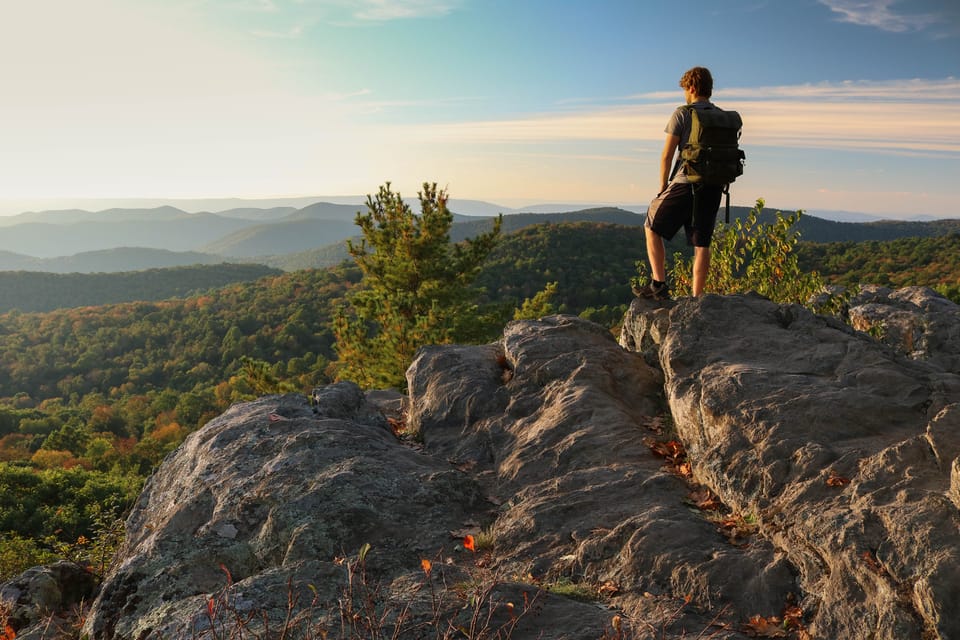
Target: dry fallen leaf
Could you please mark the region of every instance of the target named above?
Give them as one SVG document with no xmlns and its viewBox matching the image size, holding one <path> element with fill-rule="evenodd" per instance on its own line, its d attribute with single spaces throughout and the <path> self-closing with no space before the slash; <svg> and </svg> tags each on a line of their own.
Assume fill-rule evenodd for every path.
<svg viewBox="0 0 960 640">
<path fill-rule="evenodd" d="M 395 436 L 399 436 L 403 434 L 406 430 L 406 423 L 405 419 L 399 419 L 391 417 L 387 417 L 387 422 L 391 430 Z"/>
<path fill-rule="evenodd" d="M 688 496 L 691 503 L 699 509 L 707 511 L 719 510 L 723 505 L 715 494 L 709 489 L 705 487 L 701 487 L 692 491 Z"/>
<path fill-rule="evenodd" d="M 598 587 L 598 594 L 603 595 L 614 595 L 620 592 L 620 587 L 612 581 L 607 581 Z"/>
<path fill-rule="evenodd" d="M 674 440 L 666 441 L 658 441 L 651 438 L 647 438 L 643 441 L 653 453 L 669 460 L 675 461 L 685 456 L 685 451 L 682 444 L 678 441 Z"/>
<path fill-rule="evenodd" d="M 787 606 L 784 611 L 783 614 L 784 625 L 789 628 L 792 627 L 803 627 L 802 622 L 803 612 L 801 608 L 796 606 Z"/>
<path fill-rule="evenodd" d="M 870 569 L 878 575 L 885 575 L 887 572 L 879 562 L 873 552 L 869 551 L 864 551 L 861 555 L 861 557 Z"/>
<path fill-rule="evenodd" d="M 746 634 L 752 637 L 771 638 L 776 638 L 787 637 L 788 633 L 783 627 L 779 618 L 772 616 L 768 618 L 756 615 L 750 618 L 749 622 L 745 624 L 744 630 Z"/>
<path fill-rule="evenodd" d="M 676 440 L 662 441 L 657 441 L 650 438 L 645 438 L 643 442 L 654 454 L 664 458 L 674 471 L 680 475 L 688 478 L 692 476 L 692 468 L 687 460 L 685 448 L 682 443 Z"/>
<path fill-rule="evenodd" d="M 827 479 L 826 484 L 833 487 L 841 487 L 847 485 L 852 481 L 850 479 L 840 475 L 835 472 L 836 471 L 831 470 Z"/>
<path fill-rule="evenodd" d="M 755 523 L 751 523 L 743 516 L 739 514 L 730 514 L 716 523 L 717 525 L 728 538 L 728 542 L 737 546 L 740 538 L 745 538 L 753 534 L 757 531 L 758 527 Z"/>
<path fill-rule="evenodd" d="M 620 615 L 614 615 L 611 621 L 611 626 L 615 631 L 619 633 L 622 627 L 622 620 Z"/>
</svg>

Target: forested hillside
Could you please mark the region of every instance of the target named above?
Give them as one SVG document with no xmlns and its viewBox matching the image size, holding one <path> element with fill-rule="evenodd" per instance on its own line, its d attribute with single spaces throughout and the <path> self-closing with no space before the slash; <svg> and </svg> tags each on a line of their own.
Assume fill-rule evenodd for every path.
<svg viewBox="0 0 960 640">
<path fill-rule="evenodd" d="M 237 282 L 254 280 L 272 274 L 279 274 L 278 270 L 256 264 L 221 264 L 151 269 L 139 271 L 92 274 L 71 273 L 63 274 L 40 272 L 0 271 L 0 313 L 16 309 L 23 312 L 47 311 L 64 308 L 108 304 L 118 302 L 159 300 L 180 297 Z"/>
<path fill-rule="evenodd" d="M 153 429 L 155 414 L 143 414 L 143 395 L 174 397 L 177 402 L 163 409 L 186 429 L 195 427 L 203 414 L 220 409 L 223 400 L 230 401 L 230 392 L 222 387 L 216 395 L 213 389 L 241 370 L 243 357 L 264 360 L 277 365 L 274 373 L 284 378 L 321 373 L 330 351 L 329 321 L 332 302 L 341 296 L 356 276 L 344 270 L 314 270 L 263 278 L 252 283 L 237 284 L 186 299 L 129 303 L 37 313 L 13 312 L 0 316 L 0 401 L 18 408 L 88 404 L 90 394 L 121 409 L 113 412 L 112 431 L 138 438 Z M 130 412 L 130 402 L 142 409 Z M 81 410 L 80 418 L 91 418 Z"/>
<path fill-rule="evenodd" d="M 613 207 L 607 207 L 562 213 L 518 213 L 502 217 L 502 231 L 505 238 L 520 230 L 539 225 L 560 224 L 570 224 L 578 222 L 587 222 L 597 224 L 612 224 L 638 228 L 643 222 L 644 216 Z M 345 241 L 340 242 L 304 251 L 260 257 L 257 259 L 264 264 L 285 270 L 293 270 L 307 268 L 321 268 L 336 265 L 349 258 Z M 481 217 L 455 216 L 455 221 L 451 229 L 451 240 L 455 242 L 489 231 L 493 227 L 494 217 Z"/>
<path fill-rule="evenodd" d="M 549 282 L 556 282 L 558 291 L 554 302 L 559 312 L 576 314 L 612 326 L 618 323 L 631 299 L 630 278 L 636 274 L 636 261 L 646 259 L 644 227 L 585 222 L 564 224 L 541 224 L 524 228 L 505 237 L 492 254 L 477 281 L 478 285 L 486 289 L 489 301 L 519 303 L 535 294 Z M 668 253 L 687 250 L 676 240 L 668 244 Z"/>
<path fill-rule="evenodd" d="M 345 271 L 316 270 L 263 278 L 253 283 L 237 284 L 184 300 L 129 303 L 37 313 L 10 312 L 0 316 L 0 488 L 0 574 L 61 544 L 90 537 L 105 505 L 116 504 L 121 510 L 133 500 L 150 470 L 189 433 L 234 402 L 284 388 L 303 390 L 325 381 L 324 371 L 331 352 L 330 316 L 333 301 L 341 297 L 355 276 Z"/>
<path fill-rule="evenodd" d="M 0 575 L 6 558 L 35 558 L 56 541 L 90 535 L 106 504 L 129 505 L 149 471 L 189 433 L 236 401 L 284 389 L 303 392 L 326 381 L 332 350 L 331 319 L 350 286 L 360 278 L 357 268 L 343 267 L 278 274 L 210 290 L 208 281 L 184 285 L 209 291 L 186 298 L 90 306 L 40 313 L 8 312 L 0 315 L 0 512 Z M 569 224 L 541 224 L 504 236 L 476 281 L 486 290 L 480 301 L 487 315 L 507 322 L 514 308 L 552 282 L 558 283 L 555 308 L 614 326 L 633 297 L 628 287 L 638 261 L 646 261 L 642 226 L 581 222 Z M 916 284 L 936 287 L 957 299 L 960 286 L 960 234 L 882 242 L 817 244 L 801 243 L 799 250 L 805 268 L 818 268 L 828 281 L 838 283 L 877 282 L 894 286 Z M 90 289 L 108 288 L 109 274 L 89 275 Z M 689 251 L 680 236 L 667 249 L 669 255 Z M 189 279 L 179 269 L 150 275 L 159 278 L 172 274 L 182 283 Z M 0 274 L 15 279 L 26 274 Z"/>
<path fill-rule="evenodd" d="M 103 503 L 129 504 L 149 471 L 189 433 L 236 401 L 285 388 L 303 392 L 326 381 L 327 360 L 332 357 L 330 321 L 336 305 L 359 275 L 353 267 L 324 270 L 306 270 L 239 283 L 185 299 L 81 307 L 42 313 L 9 312 L 0 316 L 0 479 L 6 498 L 0 499 L 0 530 L 16 534 L 6 542 L 16 547 L 17 558 L 35 557 L 50 544 L 43 539 L 89 536 Z M 563 283 L 560 304 L 571 314 L 591 305 L 617 306 L 629 300 L 625 285 L 638 255 L 641 229 L 583 223 L 578 225 L 543 225 L 506 239 L 485 271 L 487 312 L 508 321 L 515 306 L 542 287 L 546 277 Z M 107 273 L 90 277 L 105 287 Z M 0 544 L 0 568 L 3 572 L 4 545 Z M 632 236 L 624 243 L 626 228 Z"/>
<path fill-rule="evenodd" d="M 800 263 L 806 270 L 818 269 L 830 282 L 849 286 L 864 283 L 878 284 L 893 287 L 916 285 L 930 286 L 960 303 L 960 231 L 938 237 L 922 237 L 904 238 L 883 242 L 802 243 L 799 249 Z"/>
<path fill-rule="evenodd" d="M 912 221 L 882 221 L 862 223 L 840 222 L 821 219 L 810 215 L 803 215 L 797 225 L 803 241 L 819 243 L 885 241 L 910 237 L 938 237 L 952 233 L 960 232 L 960 219 L 946 219 L 920 222 Z M 760 221 L 768 223 L 775 219 L 776 209 L 765 209 Z M 738 212 L 739 217 L 743 217 L 743 213 Z"/>
</svg>

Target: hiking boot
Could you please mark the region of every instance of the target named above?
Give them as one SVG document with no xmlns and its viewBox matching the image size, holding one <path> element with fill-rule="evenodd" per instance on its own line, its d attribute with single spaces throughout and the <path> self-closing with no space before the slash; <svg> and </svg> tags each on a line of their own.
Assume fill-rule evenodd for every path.
<svg viewBox="0 0 960 640">
<path fill-rule="evenodd" d="M 650 281 L 646 286 L 639 288 L 634 285 L 632 288 L 634 295 L 641 298 L 656 300 L 670 300 L 670 295 L 669 288 L 666 283 L 658 285 Z"/>
</svg>

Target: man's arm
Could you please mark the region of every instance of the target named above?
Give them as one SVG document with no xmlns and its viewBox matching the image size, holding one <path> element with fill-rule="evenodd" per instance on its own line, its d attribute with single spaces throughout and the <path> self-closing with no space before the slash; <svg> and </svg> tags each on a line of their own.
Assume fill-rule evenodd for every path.
<svg viewBox="0 0 960 640">
<path fill-rule="evenodd" d="M 660 168 L 660 189 L 658 193 L 662 193 L 666 189 L 670 176 L 674 155 L 679 144 L 680 139 L 679 135 L 671 134 L 667 134 L 661 157 Z"/>
</svg>

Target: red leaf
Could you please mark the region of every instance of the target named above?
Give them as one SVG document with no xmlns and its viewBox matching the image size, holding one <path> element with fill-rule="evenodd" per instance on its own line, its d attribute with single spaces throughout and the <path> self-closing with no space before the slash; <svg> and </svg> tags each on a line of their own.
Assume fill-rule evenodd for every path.
<svg viewBox="0 0 960 640">
<path fill-rule="evenodd" d="M 852 481 L 850 479 L 839 475 L 835 471 L 831 470 L 829 476 L 826 481 L 826 485 L 834 487 L 841 487 L 847 485 Z"/>
<path fill-rule="evenodd" d="M 784 625 L 789 628 L 802 628 L 803 611 L 801 608 L 794 605 L 795 606 L 787 606 L 784 611 L 783 614 Z"/>
<path fill-rule="evenodd" d="M 463 540 L 463 544 L 464 548 L 469 550 L 474 553 L 476 552 L 475 545 L 475 538 L 471 535 L 466 535 Z"/>
<path fill-rule="evenodd" d="M 875 554 L 870 551 L 866 551 L 861 554 L 861 557 L 870 569 L 878 575 L 885 575 L 886 571 L 876 558 Z"/>
</svg>

